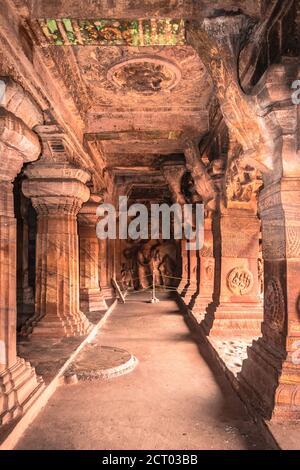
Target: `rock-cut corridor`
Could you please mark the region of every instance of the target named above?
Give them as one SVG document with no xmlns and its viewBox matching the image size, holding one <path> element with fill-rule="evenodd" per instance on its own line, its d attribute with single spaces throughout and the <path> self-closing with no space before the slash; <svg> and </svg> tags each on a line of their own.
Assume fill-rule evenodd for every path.
<svg viewBox="0 0 300 470">
<path fill-rule="evenodd" d="M 44 409 L 31 425 L 17 445 L 17 449 L 177 449 L 229 449 L 269 449 L 264 438 L 246 414 L 239 401 L 221 376 L 215 377 L 200 353 L 197 344 L 193 338 L 175 301 L 160 293 L 161 302 L 155 305 L 148 303 L 149 293 L 128 296 L 125 305 L 119 304 L 97 336 L 97 340 L 101 345 L 116 346 L 126 349 L 135 355 L 139 362 L 136 368 L 128 374 L 105 381 L 85 381 L 70 385 L 63 385 L 57 390 Z"/>
</svg>

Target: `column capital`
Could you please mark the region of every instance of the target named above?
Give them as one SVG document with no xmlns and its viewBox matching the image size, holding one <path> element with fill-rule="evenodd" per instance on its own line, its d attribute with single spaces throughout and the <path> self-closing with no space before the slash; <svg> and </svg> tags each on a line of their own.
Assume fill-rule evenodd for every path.
<svg viewBox="0 0 300 470">
<path fill-rule="evenodd" d="M 17 83 L 10 77 L 0 77 L 1 89 L 2 92 L 0 98 L 0 106 L 2 106 L 9 111 L 19 118 L 31 129 L 38 125 L 43 124 L 43 115 L 41 110 L 33 100 L 29 93 L 24 90 L 21 85 Z"/>
<path fill-rule="evenodd" d="M 91 194 L 89 200 L 83 204 L 78 214 L 78 220 L 79 224 L 86 225 L 90 225 L 95 226 L 98 220 L 97 210 L 98 206 L 102 203 L 103 199 L 104 198 L 99 195 L 93 194 Z"/>
<path fill-rule="evenodd" d="M 40 154 L 41 149 L 38 136 L 33 132 L 18 118 L 10 112 L 0 107 L 0 156 L 1 160 L 0 171 L 0 179 L 6 181 L 12 181 L 17 175 L 21 169 L 24 163 L 36 160 Z"/>
<path fill-rule="evenodd" d="M 52 163 L 40 160 L 37 164 L 29 165 L 24 172 L 28 179 L 23 181 L 22 190 L 25 196 L 32 199 L 32 204 L 39 213 L 60 212 L 62 211 L 77 214 L 82 204 L 88 200 L 90 196 L 90 192 L 86 184 L 90 178 L 90 174 L 86 171 L 76 167 L 70 163 Z"/>
</svg>

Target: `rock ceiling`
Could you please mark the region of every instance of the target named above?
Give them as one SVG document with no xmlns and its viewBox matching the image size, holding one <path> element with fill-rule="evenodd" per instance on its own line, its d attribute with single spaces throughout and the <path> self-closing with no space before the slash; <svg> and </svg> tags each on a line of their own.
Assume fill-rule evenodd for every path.
<svg viewBox="0 0 300 470">
<path fill-rule="evenodd" d="M 100 154 L 107 167 L 119 174 L 147 174 L 146 170 L 155 172 L 163 158 L 177 158 L 183 151 L 185 141 L 187 137 L 199 138 L 208 131 L 210 104 L 213 92 L 211 80 L 200 58 L 193 48 L 185 43 L 185 21 L 196 14 L 205 16 L 220 8 L 228 8 L 236 12 L 242 5 L 245 13 L 259 16 L 266 4 L 265 0 L 245 1 L 147 0 L 104 0 L 100 2 L 91 0 L 80 0 L 13 0 L 16 10 L 24 19 L 34 48 L 38 50 L 54 80 L 59 80 L 74 104 L 74 111 L 82 123 L 84 146 L 93 153 L 94 160 Z"/>
<path fill-rule="evenodd" d="M 42 20 L 35 24 L 35 28 L 40 28 L 38 45 L 49 51 L 69 90 L 73 94 L 85 123 L 85 140 L 99 142 L 108 164 L 118 156 L 118 163 L 132 165 L 130 154 L 144 154 L 165 155 L 182 152 L 183 146 L 183 139 L 190 135 L 196 137 L 207 131 L 208 121 L 207 107 L 211 96 L 212 86 L 206 70 L 195 51 L 184 43 L 184 21 L 161 19 L 147 22 L 150 36 L 146 42 L 145 21 L 141 23 L 142 36 L 137 27 L 141 46 L 123 44 L 123 36 L 127 42 L 132 42 L 132 25 L 139 22 L 106 21 L 105 25 L 100 31 L 100 41 L 94 26 L 93 35 L 89 29 L 90 43 L 67 45 L 61 39 L 66 37 L 66 33 L 58 34 L 62 29 L 62 22 L 51 20 L 46 21 Z M 69 21 L 74 32 L 80 21 Z M 153 34 L 155 39 L 151 38 L 151 24 Z M 139 165 L 144 164 L 142 157 Z M 53 21 L 56 26 L 51 29 Z M 176 32 L 172 34 L 175 25 Z"/>
</svg>

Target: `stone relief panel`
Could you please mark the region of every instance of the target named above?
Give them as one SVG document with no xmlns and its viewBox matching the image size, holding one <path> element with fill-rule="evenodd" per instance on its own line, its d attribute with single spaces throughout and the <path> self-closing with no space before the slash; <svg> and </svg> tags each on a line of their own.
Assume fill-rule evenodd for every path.
<svg viewBox="0 0 300 470">
<path fill-rule="evenodd" d="M 157 285 L 166 286 L 173 286 L 178 284 L 178 278 L 179 274 L 177 269 L 176 248 L 176 242 L 171 240 L 139 240 L 135 241 L 131 240 L 126 242 L 126 246 L 123 250 L 123 261 L 121 271 L 122 277 L 126 275 L 127 278 L 131 278 L 130 286 L 136 289 L 144 289 L 151 286 L 154 278 Z"/>
<path fill-rule="evenodd" d="M 258 170 L 251 167 L 252 166 L 247 165 L 242 166 L 240 159 L 234 159 L 231 163 L 226 173 L 226 192 L 227 200 L 231 201 L 248 202 L 252 201 L 256 196 L 262 186 L 262 177 Z"/>
</svg>

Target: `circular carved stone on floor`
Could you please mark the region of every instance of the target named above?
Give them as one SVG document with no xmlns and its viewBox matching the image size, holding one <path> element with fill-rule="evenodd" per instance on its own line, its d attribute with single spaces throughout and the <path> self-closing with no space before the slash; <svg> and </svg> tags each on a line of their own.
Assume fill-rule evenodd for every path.
<svg viewBox="0 0 300 470">
<path fill-rule="evenodd" d="M 231 292 L 237 295 L 245 295 L 252 291 L 253 285 L 253 277 L 252 272 L 242 267 L 236 267 L 228 274 L 227 281 L 228 288 L 232 291 Z"/>
<path fill-rule="evenodd" d="M 170 61 L 159 58 L 148 57 L 144 56 L 127 60 L 117 64 L 110 68 L 107 74 L 107 79 L 120 89 L 127 91 L 131 91 L 147 95 L 159 92 L 173 89 L 177 84 L 181 77 L 181 73 L 178 67 Z"/>
<path fill-rule="evenodd" d="M 119 348 L 106 346 L 100 346 L 96 343 L 89 343 L 73 362 L 65 373 L 65 383 L 75 383 L 79 380 L 85 380 L 89 381 L 96 380 L 105 380 L 131 372 L 136 366 L 138 362 L 136 358 L 127 351 Z"/>
</svg>

